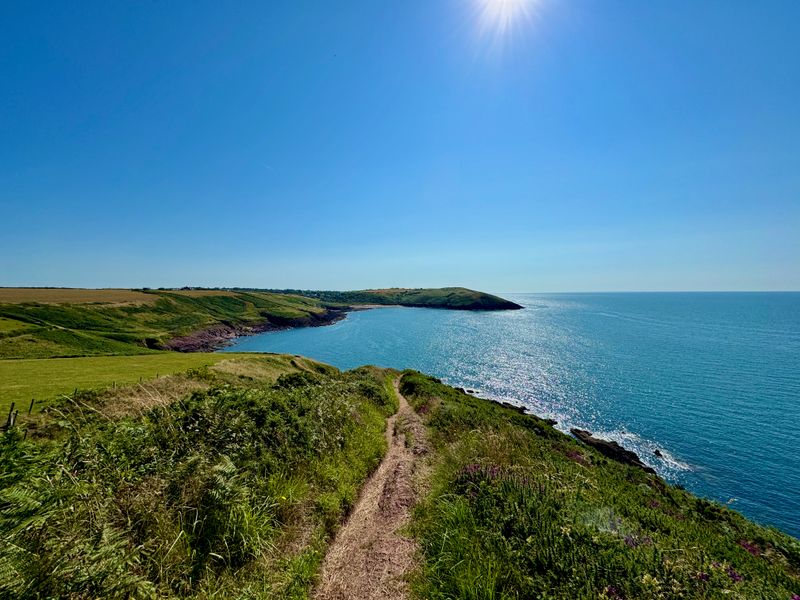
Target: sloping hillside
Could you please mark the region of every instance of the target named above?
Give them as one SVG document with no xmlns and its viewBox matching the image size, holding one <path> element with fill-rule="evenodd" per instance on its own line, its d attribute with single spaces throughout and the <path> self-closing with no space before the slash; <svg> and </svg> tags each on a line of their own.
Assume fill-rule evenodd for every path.
<svg viewBox="0 0 800 600">
<path fill-rule="evenodd" d="M 143 292 L 126 290 L 5 290 L 0 293 L 0 319 L 0 358 L 40 358 L 103 355 L 123 355 L 145 353 L 159 349 L 204 350 L 219 346 L 225 339 L 249 330 L 261 330 L 292 325 L 323 323 L 342 316 L 340 312 L 329 310 L 314 299 L 289 295 L 253 292 L 235 292 L 218 290 L 152 291 Z"/>
<path fill-rule="evenodd" d="M 641 599 L 699 599 L 796 600 L 800 591 L 800 541 L 774 530 L 756 525 L 738 513 L 670 485 L 643 469 L 610 460 L 595 450 L 558 431 L 543 420 L 445 386 L 433 378 L 414 372 L 404 373 L 400 389 L 428 426 L 433 452 L 430 492 L 417 510 L 412 528 L 422 547 L 423 562 L 414 581 L 418 597 L 432 599 L 458 598 Z"/>
<path fill-rule="evenodd" d="M 494 295 L 459 287 L 426 289 L 422 288 L 396 288 L 350 291 L 279 290 L 283 293 L 290 293 L 312 298 L 327 302 L 343 304 L 370 304 L 469 310 L 510 310 L 522 308 L 520 305 Z"/>
</svg>

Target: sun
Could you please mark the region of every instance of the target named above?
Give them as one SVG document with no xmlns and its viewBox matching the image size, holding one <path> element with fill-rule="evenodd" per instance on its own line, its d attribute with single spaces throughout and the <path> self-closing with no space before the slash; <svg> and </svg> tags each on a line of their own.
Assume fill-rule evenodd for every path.
<svg viewBox="0 0 800 600">
<path fill-rule="evenodd" d="M 505 37 L 513 28 L 530 20 L 538 0 L 476 0 L 478 7 L 481 28 L 482 32 L 499 38 Z"/>
</svg>

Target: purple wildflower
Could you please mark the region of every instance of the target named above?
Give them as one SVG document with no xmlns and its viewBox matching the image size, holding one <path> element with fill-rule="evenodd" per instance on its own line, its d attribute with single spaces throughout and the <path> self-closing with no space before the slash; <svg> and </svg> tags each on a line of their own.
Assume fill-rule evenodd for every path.
<svg viewBox="0 0 800 600">
<path fill-rule="evenodd" d="M 728 575 L 733 582 L 739 582 L 743 580 L 743 576 L 738 573 L 731 567 L 730 566 L 727 570 Z"/>
<path fill-rule="evenodd" d="M 790 600 L 800 600 L 800 594 L 792 594 L 792 595 Z"/>
<path fill-rule="evenodd" d="M 581 452 L 573 450 L 569 450 L 566 452 L 566 456 L 575 462 L 585 466 L 589 466 L 589 462 L 586 458 Z"/>
<path fill-rule="evenodd" d="M 704 582 L 708 582 L 710 578 L 709 574 L 705 572 L 698 572 L 697 577 L 697 579 Z"/>
<path fill-rule="evenodd" d="M 745 540 L 741 540 L 737 543 L 749 553 L 754 556 L 760 555 L 760 548 L 755 544 L 751 542 Z"/>
</svg>

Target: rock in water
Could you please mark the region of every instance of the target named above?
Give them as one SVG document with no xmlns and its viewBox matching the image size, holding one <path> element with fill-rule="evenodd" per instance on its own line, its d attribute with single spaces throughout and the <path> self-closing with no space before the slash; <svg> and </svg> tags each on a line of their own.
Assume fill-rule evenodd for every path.
<svg viewBox="0 0 800 600">
<path fill-rule="evenodd" d="M 643 463 L 635 452 L 625 449 L 616 442 L 593 437 L 591 432 L 575 428 L 570 431 L 575 437 L 584 443 L 594 448 L 607 457 L 618 462 L 638 467 L 649 473 L 655 474 L 655 470 Z"/>
</svg>

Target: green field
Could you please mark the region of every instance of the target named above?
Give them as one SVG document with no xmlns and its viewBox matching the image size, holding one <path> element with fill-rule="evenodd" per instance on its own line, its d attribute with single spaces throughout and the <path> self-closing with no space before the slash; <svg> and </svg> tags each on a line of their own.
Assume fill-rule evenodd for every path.
<svg viewBox="0 0 800 600">
<path fill-rule="evenodd" d="M 43 402 L 51 400 L 62 394 L 70 393 L 76 388 L 83 390 L 135 383 L 143 379 L 183 372 L 189 369 L 212 365 L 241 355 L 234 354 L 193 353 L 156 353 L 142 356 L 113 356 L 20 360 L 0 360 L 0 412 L 3 418 L 11 402 L 16 402 L 18 408 L 27 410 L 31 399 Z"/>
</svg>

